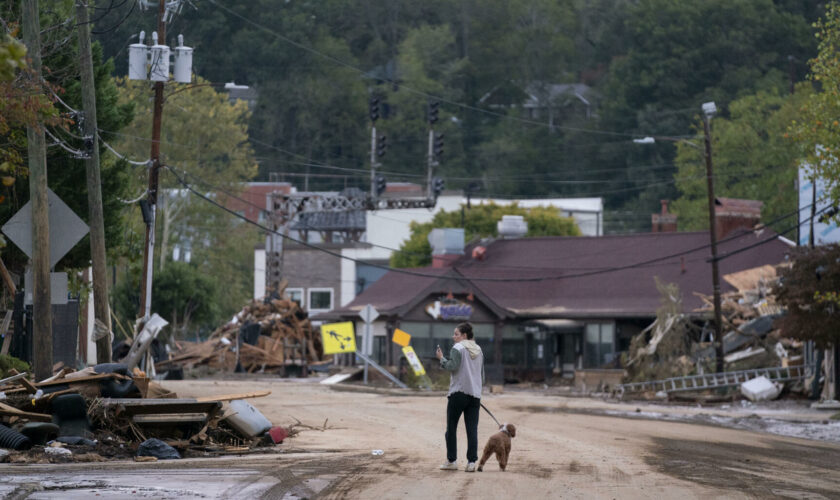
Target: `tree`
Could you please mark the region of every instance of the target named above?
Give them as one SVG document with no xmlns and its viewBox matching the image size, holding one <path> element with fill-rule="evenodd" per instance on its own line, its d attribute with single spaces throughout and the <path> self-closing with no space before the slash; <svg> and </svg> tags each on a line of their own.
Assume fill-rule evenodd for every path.
<svg viewBox="0 0 840 500">
<path fill-rule="evenodd" d="M 205 326 L 235 312 L 250 295 L 252 271 L 243 272 L 244 263 L 248 261 L 258 237 L 257 231 L 239 219 L 197 197 L 182 185 L 174 175 L 163 169 L 161 176 L 156 240 L 160 243 L 152 296 L 153 306 L 158 313 L 171 315 L 184 331 L 191 325 L 201 324 Z M 162 123 L 161 144 L 162 163 L 170 167 L 193 189 L 224 204 L 225 197 L 237 196 L 244 184 L 256 175 L 257 165 L 248 138 L 247 125 L 250 114 L 245 102 L 230 103 L 226 94 L 218 92 L 206 81 L 200 78 L 192 85 L 173 84 L 167 92 Z M 201 304 L 210 312 L 191 312 L 193 305 L 179 306 L 173 314 L 170 305 L 157 299 L 158 279 L 168 279 L 170 266 L 177 264 L 177 272 L 182 272 L 186 263 L 172 263 L 172 249 L 176 245 L 191 251 L 190 268 L 211 277 L 216 282 L 225 284 L 226 293 L 213 295 L 213 303 Z M 147 85 L 118 78 L 121 102 L 131 103 L 137 107 L 137 117 L 123 132 L 114 135 L 115 148 L 134 159 L 147 158 L 149 153 L 148 133 L 151 128 L 152 105 Z M 135 287 L 139 288 L 139 267 L 134 263 L 122 278 L 125 283 L 115 293 L 130 318 L 137 313 L 130 308 Z M 147 184 L 146 169 L 138 169 L 133 180 L 135 192 L 142 192 Z M 141 219 L 137 210 L 132 220 L 134 234 L 142 233 Z M 140 259 L 141 251 L 133 259 Z"/>
<path fill-rule="evenodd" d="M 248 142 L 247 124 L 250 114 L 245 102 L 230 103 L 226 95 L 217 91 L 205 80 L 198 78 L 195 84 L 183 85 L 175 84 L 165 98 L 161 137 L 161 151 L 162 163 L 176 168 L 181 176 L 205 192 L 220 190 L 236 192 L 241 189 L 241 183 L 253 179 L 257 169 L 252 150 Z M 164 191 L 160 198 L 158 217 L 161 247 L 159 255 L 161 268 L 165 267 L 171 239 L 190 238 L 189 230 L 208 221 L 203 218 L 194 220 L 195 214 L 187 209 L 191 197 L 173 175 L 166 175 L 164 170 L 161 175 L 161 187 Z M 121 101 L 136 106 L 136 118 L 114 139 L 117 149 L 134 158 L 149 158 L 149 135 L 153 113 L 148 88 L 144 83 L 118 79 Z M 134 191 L 141 191 L 147 184 L 146 171 L 138 168 L 134 181 Z"/>
<path fill-rule="evenodd" d="M 671 0 L 645 0 L 628 6 L 624 29 L 626 33 L 624 53 L 614 58 L 601 89 L 605 94 L 601 112 L 603 129 L 643 135 L 681 136 L 690 132 L 700 103 L 715 100 L 722 117 L 727 117 L 730 101 L 762 91 L 769 93 L 785 91 L 789 86 L 790 55 L 796 60 L 805 60 L 813 46 L 807 23 L 800 15 L 784 11 L 771 0 L 744 2 L 713 0 L 698 2 L 678 2 Z M 637 183 L 650 186 L 642 191 L 625 190 L 608 197 L 609 207 L 627 206 L 637 210 L 645 209 L 632 201 L 643 198 L 648 212 L 656 206 L 659 198 L 673 198 L 677 193 L 673 185 L 661 181 L 674 173 L 672 164 L 676 154 L 674 145 L 664 145 L 646 149 L 650 157 L 637 159 L 656 168 L 637 176 L 629 167 L 626 174 L 616 176 L 616 190 Z M 794 67 L 794 78 L 802 78 L 802 65 Z M 625 146 L 624 155 L 639 155 L 638 148 L 629 154 Z"/>
<path fill-rule="evenodd" d="M 67 150 L 85 150 L 77 125 L 78 117 L 68 107 L 79 111 L 82 107 L 78 73 L 77 38 L 72 34 L 73 24 L 65 21 L 73 18 L 71 2 L 60 2 L 47 5 L 41 1 L 42 51 L 44 82 L 20 77 L 26 69 L 21 61 L 9 63 L 21 57 L 16 24 L 20 12 L 19 2 L 0 3 L 0 18 L 4 19 L 3 50 L 6 69 L 16 71 L 11 79 L 0 79 L 0 174 L 3 178 L 0 196 L 0 220 L 7 220 L 29 200 L 29 191 L 26 183 L 13 181 L 15 177 L 28 177 L 28 171 L 23 164 L 26 147 L 25 125 L 40 122 L 55 139 L 48 137 L 47 161 L 49 187 L 77 214 L 86 221 L 88 215 L 86 186 L 77 180 L 85 178 L 85 163 Z M 112 158 L 102 162 L 102 186 L 106 241 L 109 252 L 118 252 L 122 243 L 124 205 L 120 200 L 126 197 L 128 164 Z M 113 69 L 111 62 L 103 59 L 101 45 L 94 44 L 92 48 L 99 127 L 116 132 L 131 119 L 131 106 L 117 105 L 116 90 L 109 75 Z M 85 239 L 74 247 L 57 265 L 57 269 L 88 267 L 90 260 L 89 242 Z M 13 272 L 22 274 L 28 258 L 15 247 L 10 247 L 3 260 Z M 106 147 L 100 143 L 101 153 Z"/>
<path fill-rule="evenodd" d="M 528 224 L 528 231 L 525 237 L 550 236 L 579 236 L 581 232 L 572 218 L 559 216 L 557 209 L 552 207 L 535 207 L 527 210 L 515 204 L 504 206 L 491 203 L 486 205 L 477 205 L 468 210 L 447 212 L 443 211 L 437 213 L 430 223 L 411 222 L 411 236 L 391 258 L 391 266 L 400 268 L 425 266 L 431 263 L 431 248 L 428 242 L 428 236 L 433 228 L 464 228 L 466 242 L 476 238 L 497 236 L 497 222 L 505 215 L 522 215 Z"/>
<path fill-rule="evenodd" d="M 766 222 L 780 219 L 773 227 L 778 231 L 788 231 L 796 225 L 797 193 L 795 189 L 800 153 L 799 147 L 787 138 L 788 126 L 798 115 L 802 103 L 808 99 L 810 93 L 807 85 L 800 85 L 794 95 L 780 95 L 777 91 L 761 92 L 731 102 L 729 118 L 714 118 L 712 136 L 716 196 L 759 200 L 763 202 L 762 220 Z M 681 230 L 704 230 L 708 228 L 707 185 L 701 135 L 691 140 L 697 147 L 680 142 L 676 159 L 677 169 L 674 179 L 681 196 L 672 203 L 672 212 L 679 214 L 678 223 Z"/>
<path fill-rule="evenodd" d="M 835 206 L 840 202 L 840 144 L 840 117 L 840 62 L 836 54 L 840 46 L 840 4 L 832 1 L 827 7 L 825 16 L 814 25 L 817 29 L 818 55 L 809 62 L 811 70 L 810 78 L 820 89 L 811 95 L 803 108 L 803 116 L 791 125 L 791 133 L 802 147 L 803 158 L 813 169 L 813 174 L 825 182 L 828 197 Z"/>
<path fill-rule="evenodd" d="M 791 267 L 779 270 L 779 283 L 774 290 L 778 303 L 785 308 L 786 314 L 778 323 L 784 336 L 804 340 L 814 340 L 820 348 L 824 348 L 840 342 L 840 302 L 836 293 L 840 288 L 840 244 L 830 244 L 814 248 L 802 247 L 797 248 Z"/>
<path fill-rule="evenodd" d="M 219 319 L 217 304 L 221 294 L 218 278 L 208 273 L 198 265 L 182 262 L 172 262 L 163 270 L 158 272 L 153 283 L 152 309 L 169 322 L 170 330 L 176 338 L 186 338 L 191 326 L 208 328 L 212 328 Z M 135 318 L 139 303 L 139 273 L 138 280 L 123 280 L 114 291 L 116 315 L 121 318 Z"/>
</svg>

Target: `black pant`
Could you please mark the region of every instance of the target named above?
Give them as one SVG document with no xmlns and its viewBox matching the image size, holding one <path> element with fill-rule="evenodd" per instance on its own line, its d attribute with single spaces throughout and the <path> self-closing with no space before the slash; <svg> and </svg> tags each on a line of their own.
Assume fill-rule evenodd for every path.
<svg viewBox="0 0 840 500">
<path fill-rule="evenodd" d="M 467 458 L 468 462 L 476 462 L 478 458 L 477 453 L 477 447 L 478 443 L 477 430 L 479 418 L 480 399 L 466 394 L 462 392 L 456 392 L 448 396 L 447 413 L 447 429 L 445 435 L 447 451 L 447 461 L 454 462 L 457 458 L 457 440 L 456 433 L 458 422 L 462 413 L 464 414 L 467 437 Z"/>
</svg>

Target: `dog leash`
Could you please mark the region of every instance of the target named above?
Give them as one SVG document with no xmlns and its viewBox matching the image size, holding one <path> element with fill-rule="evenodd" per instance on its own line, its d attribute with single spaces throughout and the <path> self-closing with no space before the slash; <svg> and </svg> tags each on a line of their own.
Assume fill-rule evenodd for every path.
<svg viewBox="0 0 840 500">
<path fill-rule="evenodd" d="M 483 403 L 480 403 L 480 405 L 491 417 L 497 424 L 498 425 L 501 427 L 501 425 L 497 419 L 494 416 L 487 408 Z"/>
</svg>

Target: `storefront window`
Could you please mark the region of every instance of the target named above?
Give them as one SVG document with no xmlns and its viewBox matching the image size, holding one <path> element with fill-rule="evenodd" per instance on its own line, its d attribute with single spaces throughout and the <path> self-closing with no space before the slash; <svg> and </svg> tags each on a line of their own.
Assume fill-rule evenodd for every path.
<svg viewBox="0 0 840 500">
<path fill-rule="evenodd" d="M 611 361 L 615 355 L 614 345 L 615 343 L 615 327 L 614 323 L 591 323 L 586 325 L 585 334 L 585 339 L 584 356 L 586 368 L 597 368 Z"/>
</svg>

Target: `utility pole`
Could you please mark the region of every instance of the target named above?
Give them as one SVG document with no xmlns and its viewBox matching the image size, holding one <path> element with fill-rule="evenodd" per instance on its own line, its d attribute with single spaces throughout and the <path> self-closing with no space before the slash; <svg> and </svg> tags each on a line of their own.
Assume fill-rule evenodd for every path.
<svg viewBox="0 0 840 500">
<path fill-rule="evenodd" d="M 28 155 L 28 164 L 30 172 L 30 197 L 32 204 L 32 239 L 33 293 L 33 367 L 36 380 L 41 380 L 51 376 L 53 363 L 51 298 L 50 281 L 50 254 L 46 156 L 44 128 L 40 125 L 27 127 Z M 31 64 L 32 76 L 36 80 L 34 87 L 41 87 L 41 65 L 39 9 L 37 0 L 22 0 L 22 19 L 24 40 Z"/>
<path fill-rule="evenodd" d="M 146 227 L 143 266 L 143 280 L 141 284 L 141 299 L 139 317 L 149 318 L 151 314 L 151 305 L 155 224 L 155 217 L 158 189 L 158 181 L 160 165 L 160 143 L 163 99 L 164 81 L 156 81 L 154 87 L 155 91 L 154 104 L 149 177 L 147 202 L 148 202 L 149 215 Z M 164 20 L 165 8 L 165 2 L 161 0 L 158 4 L 158 43 L 166 45 L 166 25 Z"/>
<path fill-rule="evenodd" d="M 111 363 L 110 316 L 106 267 L 104 224 L 101 189 L 99 152 L 97 128 L 95 85 L 92 62 L 88 3 L 92 6 L 96 0 L 77 0 L 76 8 L 79 42 L 79 52 L 82 98 L 84 112 L 83 123 L 84 143 L 88 156 L 85 160 L 89 210 L 90 240 L 92 265 L 94 314 L 97 324 L 101 323 L 105 328 L 95 328 L 93 337 L 96 343 L 97 363 Z"/>
<path fill-rule="evenodd" d="M 714 318 L 716 350 L 716 373 L 724 372 L 724 346 L 722 328 L 721 299 L 719 273 L 719 263 L 717 257 L 717 244 L 714 185 L 711 140 L 711 127 L 710 123 L 711 117 L 717 112 L 714 102 L 702 104 L 705 142 L 705 157 L 707 180 L 707 189 L 709 213 L 711 258 L 713 287 Z"/>
</svg>

